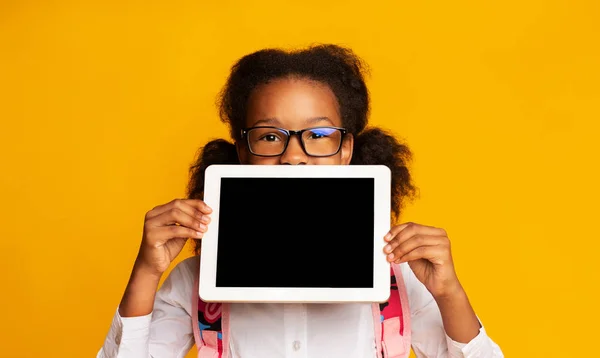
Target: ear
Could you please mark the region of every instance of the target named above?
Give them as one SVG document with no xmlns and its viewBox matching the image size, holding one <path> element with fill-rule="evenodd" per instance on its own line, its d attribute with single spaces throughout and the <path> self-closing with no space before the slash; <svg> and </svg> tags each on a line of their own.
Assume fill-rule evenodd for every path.
<svg viewBox="0 0 600 358">
<path fill-rule="evenodd" d="M 346 134 L 343 139 L 342 146 L 340 150 L 341 154 L 341 164 L 345 165 L 349 165 L 351 161 L 353 153 L 354 141 L 353 135 L 351 134 Z"/>
<path fill-rule="evenodd" d="M 237 154 L 241 165 L 242 164 L 248 163 L 248 159 L 249 153 L 247 147 L 243 142 L 237 141 L 235 143 Z"/>
</svg>

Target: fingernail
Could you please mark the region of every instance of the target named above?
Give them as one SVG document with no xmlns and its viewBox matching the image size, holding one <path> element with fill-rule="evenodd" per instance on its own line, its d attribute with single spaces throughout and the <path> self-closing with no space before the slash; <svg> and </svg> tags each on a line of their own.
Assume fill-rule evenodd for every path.
<svg viewBox="0 0 600 358">
<path fill-rule="evenodd" d="M 210 222 L 210 218 L 209 216 L 203 215 L 200 220 L 201 220 L 202 223 L 207 224 Z"/>
<path fill-rule="evenodd" d="M 197 238 L 202 238 L 203 234 L 202 233 L 197 231 L 196 234 Z"/>
<path fill-rule="evenodd" d="M 392 249 L 391 245 L 386 245 L 384 249 L 384 251 L 389 253 L 389 251 L 390 253 Z"/>
<path fill-rule="evenodd" d="M 387 233 L 384 237 L 384 240 L 389 241 L 391 238 L 391 233 Z"/>
<path fill-rule="evenodd" d="M 394 254 L 393 253 L 389 253 L 391 254 L 387 255 L 387 258 L 391 260 L 394 258 Z"/>
<path fill-rule="evenodd" d="M 199 226 L 200 230 L 205 231 L 206 231 L 207 227 L 205 224 L 200 224 Z"/>
</svg>

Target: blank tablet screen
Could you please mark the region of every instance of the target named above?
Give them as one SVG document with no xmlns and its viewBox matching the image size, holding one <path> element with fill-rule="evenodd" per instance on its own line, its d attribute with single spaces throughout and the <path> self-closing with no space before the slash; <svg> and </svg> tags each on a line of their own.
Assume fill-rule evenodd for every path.
<svg viewBox="0 0 600 358">
<path fill-rule="evenodd" d="M 256 287 L 275 288 L 279 287 L 326 288 L 373 288 L 374 251 L 374 178 L 221 178 L 216 277 L 216 287 Z"/>
</svg>

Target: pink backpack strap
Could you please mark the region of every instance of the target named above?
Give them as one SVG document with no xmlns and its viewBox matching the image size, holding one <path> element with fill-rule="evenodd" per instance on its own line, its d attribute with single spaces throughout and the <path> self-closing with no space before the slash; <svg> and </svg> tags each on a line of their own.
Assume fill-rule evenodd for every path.
<svg viewBox="0 0 600 358">
<path fill-rule="evenodd" d="M 374 329 L 376 345 L 376 350 L 377 358 L 382 358 L 382 317 L 380 308 L 378 303 L 373 303 L 372 306 Z"/>
<path fill-rule="evenodd" d="M 410 310 L 408 301 L 408 297 L 401 270 L 400 265 L 392 265 L 390 269 L 390 273 L 392 281 L 390 297 L 386 303 L 380 305 L 374 304 L 373 309 L 375 328 L 377 356 L 387 358 L 405 358 L 409 356 L 410 352 L 411 339 L 410 318 Z"/>
<path fill-rule="evenodd" d="M 200 299 L 198 290 L 199 284 L 199 265 L 197 265 L 192 297 L 192 318 L 194 339 L 198 352 L 198 358 L 224 358 L 229 357 L 229 340 L 228 336 L 229 328 L 229 307 L 225 304 L 211 302 L 207 303 Z M 202 321 L 199 319 L 202 315 Z"/>
</svg>

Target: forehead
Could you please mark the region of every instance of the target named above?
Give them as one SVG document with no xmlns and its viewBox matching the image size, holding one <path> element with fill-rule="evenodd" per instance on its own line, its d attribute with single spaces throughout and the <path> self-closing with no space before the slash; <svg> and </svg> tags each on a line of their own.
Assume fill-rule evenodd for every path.
<svg viewBox="0 0 600 358">
<path fill-rule="evenodd" d="M 246 127 L 252 127 L 258 125 L 267 125 L 278 126 L 288 129 L 300 129 L 316 125 L 325 125 L 342 126 L 338 102 L 332 90 L 326 85 L 316 81 L 299 78 L 286 78 L 272 81 L 257 87 L 252 93 L 249 99 L 246 121 Z"/>
</svg>

